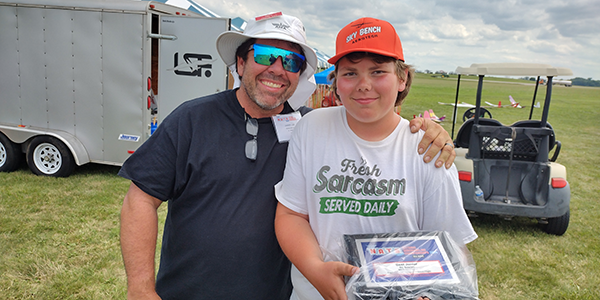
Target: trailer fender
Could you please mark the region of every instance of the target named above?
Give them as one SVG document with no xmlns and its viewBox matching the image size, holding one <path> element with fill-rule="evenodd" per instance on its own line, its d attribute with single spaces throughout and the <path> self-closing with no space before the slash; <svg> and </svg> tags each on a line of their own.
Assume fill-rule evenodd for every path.
<svg viewBox="0 0 600 300">
<path fill-rule="evenodd" d="M 58 139 L 68 147 L 72 154 L 76 164 L 79 166 L 90 162 L 89 154 L 83 144 L 76 136 L 64 131 L 39 128 L 29 127 L 17 127 L 2 125 L 0 125 L 0 132 L 4 133 L 11 141 L 17 144 L 29 143 L 31 139 L 37 136 L 45 135 L 54 137 Z"/>
</svg>

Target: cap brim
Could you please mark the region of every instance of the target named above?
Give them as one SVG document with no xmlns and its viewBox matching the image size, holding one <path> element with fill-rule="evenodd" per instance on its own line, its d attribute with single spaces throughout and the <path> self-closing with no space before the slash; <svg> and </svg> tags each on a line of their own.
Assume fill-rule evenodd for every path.
<svg viewBox="0 0 600 300">
<path fill-rule="evenodd" d="M 404 61 L 404 60 L 400 59 L 398 55 L 394 53 L 383 51 L 378 50 L 374 50 L 371 48 L 355 48 L 339 53 L 328 60 L 329 64 L 335 64 L 338 60 L 347 55 L 351 53 L 358 52 L 368 52 L 390 57 Z"/>
</svg>

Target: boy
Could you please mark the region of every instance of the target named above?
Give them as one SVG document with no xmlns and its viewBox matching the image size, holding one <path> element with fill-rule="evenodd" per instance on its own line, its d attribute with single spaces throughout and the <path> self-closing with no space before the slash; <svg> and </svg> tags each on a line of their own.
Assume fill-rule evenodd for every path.
<svg viewBox="0 0 600 300">
<path fill-rule="evenodd" d="M 385 21 L 371 18 L 361 18 L 344 27 L 338 34 L 336 41 L 336 55 L 328 61 L 335 65 L 332 89 L 344 106 L 315 110 L 300 121 L 295 129 L 289 146 L 284 177 L 274 188 L 279 202 L 276 214 L 275 227 L 278 240 L 284 252 L 294 265 L 291 276 L 294 289 L 291 299 L 336 299 L 346 299 L 343 276 L 352 276 L 359 268 L 340 262 L 344 256 L 342 234 L 376 233 L 429 230 L 443 230 L 449 232 L 454 240 L 461 245 L 471 242 L 477 237 L 463 209 L 457 171 L 454 166 L 448 170 L 437 169 L 433 166 L 420 163 L 421 157 L 414 150 L 423 133 L 410 135 L 409 122 L 395 113 L 394 106 L 400 106 L 409 91 L 413 74 L 412 68 L 405 64 L 401 43 L 392 25 Z"/>
</svg>

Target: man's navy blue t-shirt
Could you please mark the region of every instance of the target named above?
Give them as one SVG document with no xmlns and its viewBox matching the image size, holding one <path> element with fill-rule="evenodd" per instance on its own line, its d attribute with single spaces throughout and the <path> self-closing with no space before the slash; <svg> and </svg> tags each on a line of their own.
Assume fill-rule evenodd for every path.
<svg viewBox="0 0 600 300">
<path fill-rule="evenodd" d="M 273 187 L 282 178 L 286 159 L 287 143 L 279 143 L 270 118 L 259 119 L 258 142 L 258 154 L 255 162 L 245 157 L 245 143 L 253 137 L 246 132 L 245 112 L 235 96 L 235 89 L 188 101 L 172 112 L 145 143 L 124 163 L 119 175 L 131 180 L 144 192 L 163 201 L 168 201 L 168 211 L 163 238 L 159 271 L 157 277 L 156 290 L 163 299 L 289 299 L 291 284 L 289 278 L 290 264 L 278 245 L 274 231 L 274 219 L 277 202 Z M 293 111 L 286 102 L 283 113 L 289 113 Z"/>
</svg>

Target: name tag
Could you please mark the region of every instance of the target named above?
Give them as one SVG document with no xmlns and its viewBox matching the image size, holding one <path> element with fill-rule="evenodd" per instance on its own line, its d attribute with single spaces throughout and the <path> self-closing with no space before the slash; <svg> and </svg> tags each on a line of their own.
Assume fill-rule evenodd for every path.
<svg viewBox="0 0 600 300">
<path fill-rule="evenodd" d="M 291 134 L 294 128 L 297 123 L 302 117 L 300 112 L 292 112 L 294 113 L 271 116 L 277 136 L 280 143 L 287 142 L 291 138 Z"/>
</svg>

